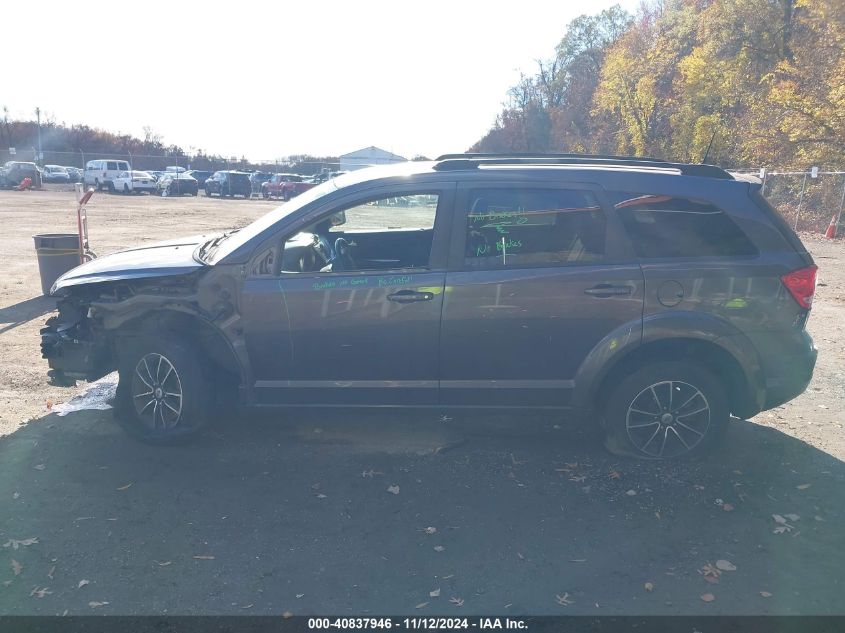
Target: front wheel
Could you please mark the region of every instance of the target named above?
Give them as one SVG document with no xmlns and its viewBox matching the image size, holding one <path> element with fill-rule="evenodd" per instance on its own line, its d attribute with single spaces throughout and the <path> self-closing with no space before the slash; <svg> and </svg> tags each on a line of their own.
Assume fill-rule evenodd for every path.
<svg viewBox="0 0 845 633">
<path fill-rule="evenodd" d="M 114 409 L 116 420 L 133 437 L 145 443 L 163 445 L 186 443 L 198 435 L 207 424 L 209 395 L 212 391 L 208 380 L 204 377 L 196 352 L 187 344 L 172 337 L 149 336 L 126 342 L 121 354 L 118 385 Z"/>
<path fill-rule="evenodd" d="M 663 460 L 681 458 L 705 452 L 717 442 L 729 419 L 729 409 L 724 386 L 714 374 L 705 368 L 689 362 L 663 361 L 642 366 L 620 380 L 610 391 L 604 414 L 606 436 L 605 447 L 614 454 L 645 459 Z"/>
</svg>

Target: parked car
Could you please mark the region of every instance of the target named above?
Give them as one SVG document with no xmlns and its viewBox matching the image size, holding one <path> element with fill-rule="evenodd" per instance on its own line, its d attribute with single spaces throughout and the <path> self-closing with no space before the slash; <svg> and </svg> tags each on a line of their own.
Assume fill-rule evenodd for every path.
<svg viewBox="0 0 845 633">
<path fill-rule="evenodd" d="M 205 190 L 205 181 L 213 175 L 213 172 L 209 171 L 195 170 L 190 170 L 186 172 L 186 173 L 197 180 L 198 186 L 201 189 Z"/>
<path fill-rule="evenodd" d="M 302 176 L 294 174 L 276 174 L 267 182 L 263 184 L 261 192 L 264 198 L 281 198 L 286 201 L 315 186 L 315 183 L 305 181 Z"/>
<path fill-rule="evenodd" d="M 216 171 L 205 183 L 205 190 L 207 197 L 215 194 L 221 197 L 232 197 L 239 195 L 250 199 L 252 191 L 252 185 L 249 178 L 249 174 L 245 172 L 231 171 Z"/>
<path fill-rule="evenodd" d="M 54 165 L 45 165 L 42 170 L 42 181 L 49 183 L 71 183 L 70 175 L 65 167 Z"/>
<path fill-rule="evenodd" d="M 166 172 L 160 179 L 157 184 L 158 192 L 163 196 L 176 196 L 188 194 L 194 196 L 198 196 L 198 183 L 195 178 L 183 172 Z"/>
<path fill-rule="evenodd" d="M 96 379 L 117 368 L 120 378 L 115 404 L 116 420 L 138 439 L 160 444 L 184 441 L 200 432 L 225 393 L 245 404 L 282 407 L 306 405 L 431 407 L 542 408 L 600 425 L 612 452 L 650 459 L 668 459 L 698 453 L 715 444 L 733 414 L 743 419 L 797 397 L 811 380 L 817 352 L 806 329 L 815 288 L 816 266 L 798 237 L 762 196 L 759 178 L 732 175 L 714 166 L 671 163 L 651 159 L 561 155 L 530 157 L 467 154 L 352 172 L 311 190 L 237 231 L 171 240 L 96 259 L 64 274 L 54 285 L 59 312 L 42 331 L 42 348 L 54 380 Z M 378 202 L 403 199 L 407 204 L 386 209 Z"/>
<path fill-rule="evenodd" d="M 98 190 L 107 189 L 111 192 L 114 191 L 113 179 L 123 172 L 128 172 L 132 170 L 129 162 L 121 160 L 109 160 L 97 159 L 86 162 L 84 178 L 84 184 L 93 186 Z"/>
<path fill-rule="evenodd" d="M 141 171 L 132 171 L 130 172 L 122 172 L 112 181 L 115 192 L 119 192 L 124 194 L 137 193 L 139 194 L 143 192 L 152 193 L 157 192 L 157 184 L 155 180 L 149 173 Z"/>
<path fill-rule="evenodd" d="M 273 174 L 268 172 L 254 171 L 249 176 L 252 187 L 252 194 L 261 194 L 262 190 L 263 184 L 267 182 L 272 178 Z"/>
<path fill-rule="evenodd" d="M 83 182 L 83 178 L 84 172 L 82 169 L 74 167 L 64 167 L 69 174 L 70 182 L 74 183 Z"/>
<path fill-rule="evenodd" d="M 156 181 L 159 181 L 167 172 L 162 171 L 158 170 L 147 171 Z"/>
<path fill-rule="evenodd" d="M 0 188 L 11 188 L 19 186 L 25 178 L 30 178 L 31 182 L 30 188 L 40 188 L 42 185 L 42 179 L 41 172 L 37 165 L 33 162 L 13 161 L 7 161 L 0 170 Z"/>
</svg>

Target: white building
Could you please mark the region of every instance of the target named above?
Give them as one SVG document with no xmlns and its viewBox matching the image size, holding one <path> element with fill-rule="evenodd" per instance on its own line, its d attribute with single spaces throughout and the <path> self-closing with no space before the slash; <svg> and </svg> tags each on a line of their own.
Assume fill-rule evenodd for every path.
<svg viewBox="0 0 845 633">
<path fill-rule="evenodd" d="M 358 150 L 348 153 L 339 157 L 340 164 L 339 169 L 342 171 L 349 171 L 363 168 L 375 165 L 382 165 L 408 161 L 403 157 L 373 146 Z"/>
</svg>

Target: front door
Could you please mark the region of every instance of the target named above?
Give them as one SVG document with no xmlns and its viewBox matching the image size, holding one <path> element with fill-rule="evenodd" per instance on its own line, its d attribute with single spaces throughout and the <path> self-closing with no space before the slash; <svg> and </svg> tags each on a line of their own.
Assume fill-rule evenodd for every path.
<svg viewBox="0 0 845 633">
<path fill-rule="evenodd" d="M 453 193 L 442 189 L 404 190 L 367 198 L 323 213 L 298 234 L 285 237 L 281 272 L 270 276 L 254 275 L 245 282 L 243 310 L 246 323 L 245 339 L 254 377 L 253 392 L 258 403 L 335 405 L 436 404 L 438 389 L 438 347 L 448 237 L 441 224 L 449 222 Z"/>
<path fill-rule="evenodd" d="M 510 186 L 468 187 L 459 191 L 455 217 L 456 229 L 446 283 L 441 340 L 441 403 L 448 405 L 541 406 L 568 407 L 579 366 L 600 341 L 612 337 L 641 339 L 644 279 L 639 265 L 616 238 L 617 220 L 602 209 L 602 195 L 596 187 L 571 185 L 558 187 L 514 183 Z"/>
</svg>

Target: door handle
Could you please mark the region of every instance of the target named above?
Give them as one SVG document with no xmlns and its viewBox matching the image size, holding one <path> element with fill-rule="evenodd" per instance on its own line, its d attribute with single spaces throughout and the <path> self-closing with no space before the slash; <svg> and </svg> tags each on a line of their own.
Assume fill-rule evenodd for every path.
<svg viewBox="0 0 845 633">
<path fill-rule="evenodd" d="M 629 295 L 633 294 L 633 289 L 631 286 L 623 285 L 599 284 L 591 288 L 584 290 L 585 294 L 602 298 L 605 297 Z"/>
<path fill-rule="evenodd" d="M 433 300 L 434 294 L 430 292 L 422 292 L 407 290 L 402 290 L 388 295 L 386 299 L 399 303 L 408 303 Z"/>
</svg>

